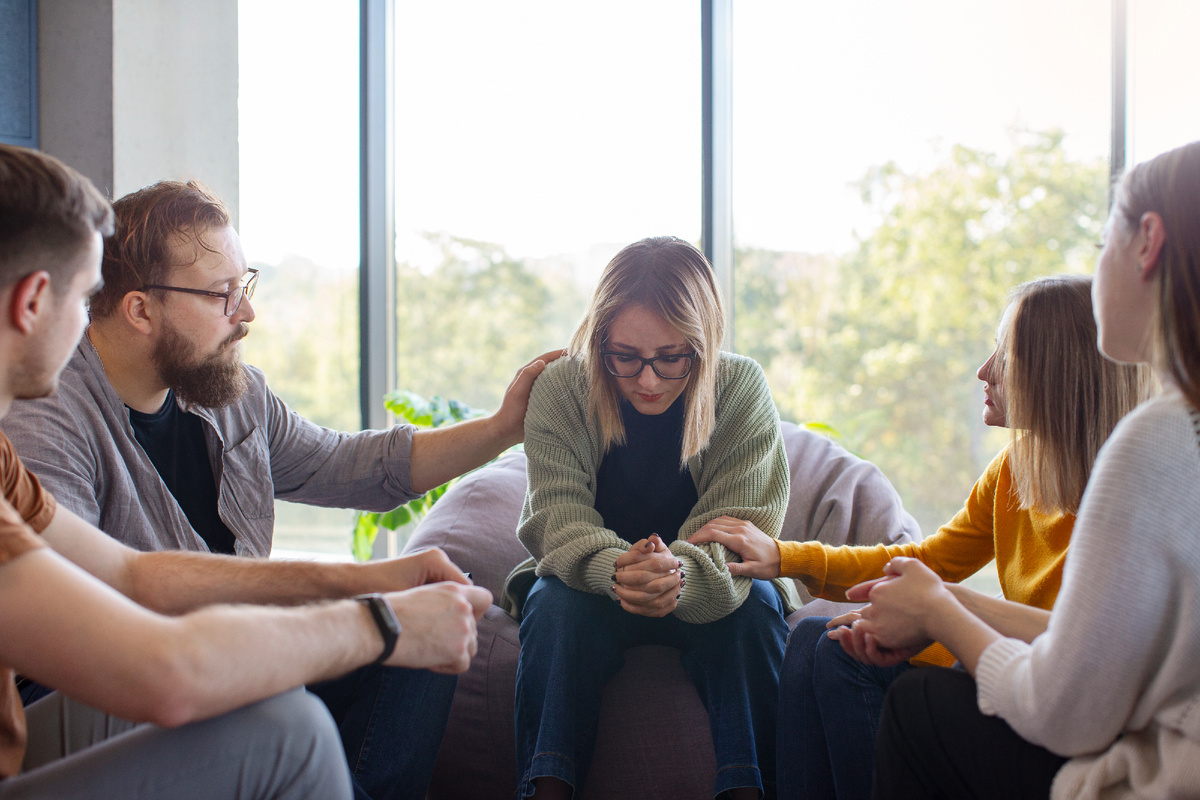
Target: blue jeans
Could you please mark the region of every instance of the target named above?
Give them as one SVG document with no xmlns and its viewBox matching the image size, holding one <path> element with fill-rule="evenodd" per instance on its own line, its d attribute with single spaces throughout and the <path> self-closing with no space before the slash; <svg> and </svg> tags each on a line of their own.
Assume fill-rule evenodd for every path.
<svg viewBox="0 0 1200 800">
<path fill-rule="evenodd" d="M 886 669 L 864 664 L 847 655 L 839 643 L 825 636 L 827 617 L 802 618 L 789 637 L 780 682 L 778 745 L 778 792 L 780 800 L 836 798 L 840 800 L 866 800 L 871 796 L 876 736 L 888 687 L 899 675 L 913 668 L 906 662 Z"/>
<path fill-rule="evenodd" d="M 787 630 L 779 593 L 768 582 L 754 581 L 749 596 L 737 611 L 708 624 L 688 624 L 673 616 L 650 618 L 628 613 L 608 597 L 570 589 L 556 577 L 539 577 L 527 597 L 520 632 L 521 650 L 517 673 L 515 717 L 518 785 L 518 798 L 533 794 L 533 780 L 546 776 L 559 778 L 578 790 L 584 783 L 593 747 L 603 686 L 624 665 L 623 651 L 636 645 L 663 644 L 681 649 L 681 664 L 691 677 L 708 712 L 717 765 L 716 794 L 738 787 L 772 788 L 774 773 L 774 740 L 778 682 Z"/>
<path fill-rule="evenodd" d="M 339 678 L 307 687 L 326 704 L 339 730 L 352 777 L 355 800 L 419 800 L 425 797 L 445 729 L 456 684 L 456 676 L 401 668 L 367 666 Z"/>
</svg>

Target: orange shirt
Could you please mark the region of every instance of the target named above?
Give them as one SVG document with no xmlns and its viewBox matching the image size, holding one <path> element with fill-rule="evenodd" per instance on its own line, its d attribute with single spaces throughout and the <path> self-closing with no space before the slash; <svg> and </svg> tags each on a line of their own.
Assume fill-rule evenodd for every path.
<svg viewBox="0 0 1200 800">
<path fill-rule="evenodd" d="M 947 582 L 960 582 L 995 558 L 1005 599 L 1045 609 L 1051 609 L 1061 585 L 1064 562 L 1075 519 L 1073 514 L 1046 514 L 1030 509 L 1020 509 L 1005 450 L 996 456 L 975 485 L 964 506 L 951 521 L 920 542 L 891 545 L 834 547 L 818 542 L 779 541 L 782 575 L 801 580 L 813 596 L 845 602 L 845 591 L 853 585 L 880 576 L 884 565 L 895 556 L 909 556 L 920 560 Z M 947 665 L 955 660 L 941 645 L 934 645 L 915 657 L 913 662 Z"/>
<path fill-rule="evenodd" d="M 56 510 L 54 498 L 42 488 L 36 477 L 24 467 L 7 437 L 0 432 L 0 511 L 0 566 L 23 554 L 46 545 L 34 532 L 41 533 L 50 522 Z M 25 716 L 15 684 L 15 676 L 11 668 L 0 664 L 0 779 L 19 773 L 26 742 Z"/>
</svg>

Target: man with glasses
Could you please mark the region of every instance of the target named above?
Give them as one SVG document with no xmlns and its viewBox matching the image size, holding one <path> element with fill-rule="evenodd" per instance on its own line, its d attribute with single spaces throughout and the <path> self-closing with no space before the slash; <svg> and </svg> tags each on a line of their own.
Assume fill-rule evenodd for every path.
<svg viewBox="0 0 1200 800">
<path fill-rule="evenodd" d="M 461 576 L 439 551 L 364 565 L 265 561 L 271 550 L 275 498 L 318 505 L 386 511 L 485 462 L 521 439 L 529 390 L 552 353 L 522 368 L 495 415 L 446 428 L 418 432 L 409 426 L 344 434 L 317 426 L 295 413 L 270 391 L 262 372 L 241 362 L 240 344 L 255 316 L 251 298 L 256 284 L 225 206 L 199 183 L 162 182 L 116 201 L 116 232 L 104 242 L 103 287 L 91 301 L 91 324 L 67 366 L 57 395 L 16 405 L 2 427 L 61 504 L 124 543 L 139 550 L 175 549 L 235 554 L 263 559 L 253 577 L 265 602 L 285 603 L 398 589 Z M 359 797 L 424 797 L 448 714 L 455 683 L 453 675 L 375 666 L 309 688 L 324 700 L 338 723 Z M 218 584 L 229 576 L 211 566 L 162 577 L 189 585 Z"/>
</svg>

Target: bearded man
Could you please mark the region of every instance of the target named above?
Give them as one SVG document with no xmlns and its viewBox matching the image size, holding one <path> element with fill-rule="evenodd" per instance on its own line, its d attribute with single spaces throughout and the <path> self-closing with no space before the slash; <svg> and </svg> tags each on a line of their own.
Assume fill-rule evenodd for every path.
<svg viewBox="0 0 1200 800">
<path fill-rule="evenodd" d="M 271 392 L 262 372 L 241 362 L 240 345 L 256 315 L 251 304 L 257 276 L 248 266 L 224 204 L 199 183 L 161 182 L 114 202 L 117 230 L 104 243 L 102 288 L 91 300 L 91 323 L 63 373 L 56 396 L 16 403 L 2 426 L 30 467 L 62 505 L 125 544 L 140 550 L 194 550 L 267 558 L 271 552 L 275 498 L 318 505 L 386 511 L 486 461 L 523 438 L 523 420 L 530 387 L 553 353 L 531 362 L 518 373 L 499 410 L 491 416 L 428 432 L 401 425 L 388 430 L 339 433 L 306 421 Z M 454 676 L 377 665 L 309 688 L 325 702 L 338 723 L 359 798 L 424 797 L 448 714 L 455 683 Z M 319 565 L 307 579 L 323 583 L 359 565 Z M 33 686 L 22 695 L 30 703 L 41 690 Z"/>
</svg>

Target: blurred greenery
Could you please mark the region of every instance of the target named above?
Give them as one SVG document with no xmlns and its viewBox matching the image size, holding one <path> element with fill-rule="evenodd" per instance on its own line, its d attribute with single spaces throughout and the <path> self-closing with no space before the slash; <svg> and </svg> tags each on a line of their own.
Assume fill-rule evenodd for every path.
<svg viewBox="0 0 1200 800">
<path fill-rule="evenodd" d="M 1072 159 L 1064 149 L 1061 131 L 1014 132 L 1010 149 L 1000 154 L 956 146 L 946 148 L 930 168 L 909 172 L 892 163 L 877 166 L 855 184 L 875 223 L 846 255 L 738 249 L 734 274 L 735 348 L 762 363 L 783 419 L 819 421 L 838 434 L 843 445 L 880 466 L 928 533 L 953 515 L 1007 434 L 983 427 L 977 368 L 989 354 L 1007 294 L 1017 283 L 1046 274 L 1090 271 L 1106 213 L 1108 162 Z M 397 266 L 397 383 L 425 396 L 455 397 L 471 408 L 495 409 L 517 368 L 540 352 L 565 345 L 593 288 L 594 273 L 581 280 L 568 255 L 539 261 L 514 259 L 502 246 L 438 233 L 426 237 L 441 257 L 432 268 L 405 263 Z M 357 276 L 323 270 L 295 257 L 265 270 L 254 303 L 259 315 L 246 342 L 247 360 L 265 368 L 274 390 L 302 414 L 339 430 L 359 428 Z"/>
<path fill-rule="evenodd" d="M 873 169 L 857 186 L 878 223 L 854 251 L 840 258 L 753 250 L 741 252 L 734 272 L 738 349 L 762 362 L 783 418 L 821 420 L 840 430 L 848 447 L 882 467 L 927 533 L 951 517 L 1006 436 L 983 428 L 977 369 L 994 346 L 995 331 L 1011 287 L 1040 275 L 1090 271 L 1106 213 L 1108 164 L 1103 160 L 1076 162 L 1064 153 L 1060 131 L 1015 133 L 1012 151 L 1004 156 L 955 146 L 930 170 L 907 173 L 892 163 Z"/>
<path fill-rule="evenodd" d="M 420 520 L 455 482 L 455 478 L 388 512 L 381 513 L 360 511 L 356 513 L 352 534 L 351 551 L 357 561 L 365 561 L 371 558 L 379 528 L 395 531 Z M 458 401 L 435 396 L 427 400 L 414 392 L 398 391 L 389 393 L 385 398 L 386 408 L 401 421 L 423 428 L 434 428 L 485 415 L 483 411 L 471 408 Z"/>
</svg>

